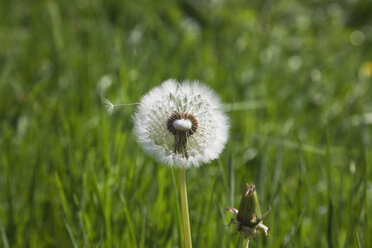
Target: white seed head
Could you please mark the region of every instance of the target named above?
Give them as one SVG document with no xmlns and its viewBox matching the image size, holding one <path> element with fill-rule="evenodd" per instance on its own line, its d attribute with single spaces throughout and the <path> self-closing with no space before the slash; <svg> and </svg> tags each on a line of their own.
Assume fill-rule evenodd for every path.
<svg viewBox="0 0 372 248">
<path fill-rule="evenodd" d="M 174 121 L 173 122 L 172 124 L 174 128 L 180 131 L 187 131 L 191 129 L 192 128 L 192 124 L 190 120 L 186 119 L 178 119 Z"/>
<path fill-rule="evenodd" d="M 197 167 L 203 163 L 207 163 L 214 159 L 218 158 L 224 147 L 227 141 L 229 128 L 228 119 L 223 111 L 223 107 L 217 95 L 208 87 L 196 81 L 179 83 L 175 80 L 169 79 L 142 97 L 134 115 L 134 129 L 139 142 L 148 153 L 155 156 L 157 160 L 172 166 L 188 168 L 193 167 Z"/>
</svg>

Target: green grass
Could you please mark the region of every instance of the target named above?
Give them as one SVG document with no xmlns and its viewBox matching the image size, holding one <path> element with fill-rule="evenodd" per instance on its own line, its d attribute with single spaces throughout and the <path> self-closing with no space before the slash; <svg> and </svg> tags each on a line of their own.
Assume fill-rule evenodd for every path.
<svg viewBox="0 0 372 248">
<path fill-rule="evenodd" d="M 264 223 L 271 228 L 270 237 L 259 236 L 249 247 L 371 247 L 372 175 L 371 120 L 362 116 L 372 112 L 372 79 L 360 73 L 362 63 L 372 60 L 371 1 L 350 1 L 339 4 L 332 1 L 309 1 L 302 3 L 292 0 L 266 1 L 130 1 L 12 1 L 0 0 L 0 247 L 183 247 L 182 226 L 177 183 L 178 171 L 158 163 L 144 153 L 134 138 L 132 117 L 134 106 L 123 107 L 108 116 L 102 105 L 102 96 L 118 103 L 136 102 L 146 92 L 168 78 L 201 80 L 213 88 L 223 99 L 231 119 L 230 139 L 220 159 L 187 173 L 191 228 L 194 247 L 240 247 L 242 235 L 232 235 L 234 228 L 225 228 L 232 215 L 223 209 L 229 206 L 238 207 L 245 181 L 256 184 L 263 213 L 271 204 L 272 208 Z M 350 35 L 355 30 L 362 30 L 365 36 L 364 42 L 357 47 L 350 42 Z"/>
</svg>

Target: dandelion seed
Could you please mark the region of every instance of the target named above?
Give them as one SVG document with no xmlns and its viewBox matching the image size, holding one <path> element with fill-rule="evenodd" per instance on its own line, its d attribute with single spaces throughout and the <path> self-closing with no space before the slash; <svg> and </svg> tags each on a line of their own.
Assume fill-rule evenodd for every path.
<svg viewBox="0 0 372 248">
<path fill-rule="evenodd" d="M 223 107 L 215 93 L 209 88 L 196 81 L 178 83 L 176 80 L 170 79 L 143 96 L 134 115 L 134 120 L 135 132 L 138 138 L 139 142 L 147 152 L 155 156 L 158 161 L 163 162 L 171 166 L 182 167 L 184 168 L 197 167 L 202 163 L 207 163 L 212 160 L 217 158 L 224 148 L 227 140 L 229 127 L 228 120 L 222 109 Z"/>
<path fill-rule="evenodd" d="M 115 107 L 126 106 L 134 105 L 138 105 L 140 103 L 136 103 L 122 104 L 113 104 L 108 100 L 105 98 L 103 100 L 105 107 L 106 111 L 111 114 L 113 111 Z"/>
</svg>

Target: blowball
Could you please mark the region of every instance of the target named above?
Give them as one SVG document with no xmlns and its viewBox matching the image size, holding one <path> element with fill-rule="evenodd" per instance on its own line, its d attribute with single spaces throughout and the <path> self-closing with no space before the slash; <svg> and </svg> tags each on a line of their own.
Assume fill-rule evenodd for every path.
<svg viewBox="0 0 372 248">
<path fill-rule="evenodd" d="M 179 83 L 175 80 L 169 79 L 159 86 L 153 89 L 142 97 L 134 115 L 134 129 L 139 142 L 148 153 L 154 156 L 159 161 L 167 164 L 171 166 L 188 168 L 193 167 L 198 167 L 203 163 L 207 163 L 217 158 L 224 148 L 227 141 L 229 128 L 228 119 L 223 111 L 223 107 L 218 96 L 208 87 L 196 81 Z"/>
</svg>

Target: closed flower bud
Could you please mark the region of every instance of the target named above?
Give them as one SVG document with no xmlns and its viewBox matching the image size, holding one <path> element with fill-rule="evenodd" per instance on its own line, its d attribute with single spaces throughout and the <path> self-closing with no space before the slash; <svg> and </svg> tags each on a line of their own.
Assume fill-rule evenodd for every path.
<svg viewBox="0 0 372 248">
<path fill-rule="evenodd" d="M 237 209 L 230 207 L 226 209 L 226 210 L 238 215 L 236 218 L 232 218 L 228 226 L 232 224 L 237 224 L 236 233 L 241 232 L 244 234 L 244 238 L 255 238 L 259 232 L 261 228 L 264 232 L 267 237 L 268 235 L 269 228 L 263 224 L 263 218 L 269 213 L 270 209 L 263 215 L 261 215 L 261 210 L 260 210 L 258 198 L 256 190 L 255 185 L 246 183 L 244 192 L 243 192 L 240 204 L 239 209 Z"/>
</svg>

